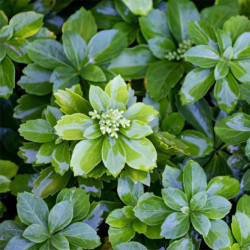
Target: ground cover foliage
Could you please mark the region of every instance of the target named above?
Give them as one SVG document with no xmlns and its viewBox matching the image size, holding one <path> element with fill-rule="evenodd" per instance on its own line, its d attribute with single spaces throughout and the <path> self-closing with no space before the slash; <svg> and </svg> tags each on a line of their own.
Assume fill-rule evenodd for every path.
<svg viewBox="0 0 250 250">
<path fill-rule="evenodd" d="M 0 0 L 0 215 L 0 249 L 11 250 L 80 249 L 151 250 L 159 249 L 176 250 L 209 249 L 250 250 L 250 36 L 250 1 L 236 0 L 197 1 L 185 0 L 104 0 L 100 1 L 48 0 Z"/>
</svg>

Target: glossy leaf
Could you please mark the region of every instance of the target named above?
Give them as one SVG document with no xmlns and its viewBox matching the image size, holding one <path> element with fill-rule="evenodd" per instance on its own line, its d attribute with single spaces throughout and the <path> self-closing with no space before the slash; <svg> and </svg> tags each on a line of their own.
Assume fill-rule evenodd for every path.
<svg viewBox="0 0 250 250">
<path fill-rule="evenodd" d="M 39 224 L 33 224 L 29 226 L 24 230 L 23 237 L 26 238 L 26 239 L 36 243 L 41 243 L 45 241 L 48 237 L 48 232 L 45 227 Z"/>
<path fill-rule="evenodd" d="M 142 195 L 139 200 L 135 208 L 134 207 L 135 216 L 138 218 L 143 222 L 148 225 L 159 225 L 163 223 L 166 218 L 172 211 L 172 210 L 167 207 L 162 198 L 153 195 L 148 193 Z"/>
<path fill-rule="evenodd" d="M 206 236 L 208 233 L 211 226 L 210 221 L 206 216 L 201 213 L 197 212 L 195 212 L 191 214 L 190 219 L 191 217 L 191 222 L 196 231 L 198 231 L 201 235 Z"/>
<path fill-rule="evenodd" d="M 165 188 L 171 187 L 174 188 L 182 189 L 182 180 L 183 174 L 181 170 L 177 168 L 169 167 L 171 166 L 166 165 L 164 171 L 162 175 L 162 183 Z"/>
<path fill-rule="evenodd" d="M 56 139 L 56 135 L 55 134 L 54 129 L 46 120 L 40 119 L 36 119 L 38 120 L 32 120 L 28 121 L 20 126 L 19 132 L 26 140 L 30 140 L 30 141 L 43 143 L 48 142 L 50 142 Z"/>
<path fill-rule="evenodd" d="M 125 80 L 134 79 L 139 79 L 145 77 L 147 70 L 148 66 L 153 62 L 155 61 L 155 59 L 150 51 L 146 45 L 139 45 L 132 48 L 128 48 L 123 51 L 118 57 L 111 61 L 111 63 L 108 68 L 108 69 L 117 74 L 120 74 Z"/>
<path fill-rule="evenodd" d="M 221 138 L 221 140 L 232 145 L 238 144 L 244 142 L 249 138 L 250 134 L 250 116 L 244 113 L 239 112 L 237 113 L 236 113 L 231 116 L 229 116 L 218 122 L 215 127 L 215 131 L 217 135 Z"/>
<path fill-rule="evenodd" d="M 190 209 L 193 211 L 199 210 L 205 207 L 207 200 L 207 195 L 205 191 L 200 191 L 202 192 L 199 192 L 192 196 L 191 200 L 190 201 Z"/>
<path fill-rule="evenodd" d="M 57 232 L 62 229 L 69 225 L 73 217 L 73 208 L 69 201 L 62 201 L 58 203 L 51 209 L 51 210 L 49 214 L 48 221 L 48 225 L 49 231 L 51 234 Z"/>
<path fill-rule="evenodd" d="M 67 58 L 64 53 L 63 48 L 63 46 L 57 41 L 50 39 L 39 39 L 27 45 L 27 49 L 29 57 L 36 63 L 41 66 L 48 69 L 55 69 L 56 67 L 63 66 L 67 66 L 68 62 Z"/>
<path fill-rule="evenodd" d="M 95 248 L 100 245 L 100 240 L 95 230 L 87 224 L 82 222 L 77 222 L 72 224 L 60 232 L 60 235 L 65 236 L 71 245 L 82 248 L 88 248 L 92 249 Z"/>
<path fill-rule="evenodd" d="M 233 111 L 237 104 L 239 97 L 239 87 L 237 82 L 231 74 L 229 74 L 224 78 L 216 81 L 216 82 L 214 90 L 214 94 L 220 108 L 229 113 L 232 111 Z"/>
<path fill-rule="evenodd" d="M 76 145 L 73 151 L 70 164 L 73 170 L 75 176 L 89 173 L 101 160 L 102 158 L 101 154 L 101 150 L 103 142 L 103 138 L 96 138 L 98 139 L 88 140 L 83 140 L 76 144 Z"/>
<path fill-rule="evenodd" d="M 193 247 L 192 240 L 188 238 L 183 238 L 183 239 L 175 241 L 170 244 L 169 245 L 167 249 L 168 250 L 182 250 L 184 248 L 187 250 L 193 250 Z"/>
<path fill-rule="evenodd" d="M 213 84 L 214 82 L 214 78 L 213 73 L 214 72 L 209 69 L 205 69 L 197 68 L 188 73 L 182 86 L 180 93 L 182 104 L 187 105 L 195 102 L 204 96 Z"/>
<path fill-rule="evenodd" d="M 233 74 L 240 82 L 245 83 L 249 83 L 249 78 L 250 74 L 249 67 L 250 63 L 249 59 L 243 59 L 241 60 L 235 60 L 230 62 L 229 64 Z"/>
<path fill-rule="evenodd" d="M 168 20 L 170 28 L 171 31 L 178 43 L 182 42 L 184 40 L 188 39 L 188 33 L 187 26 L 189 21 L 194 20 L 198 20 L 200 19 L 198 10 L 196 8 L 193 2 L 192 2 L 185 0 L 178 0 L 180 1 L 170 0 L 167 5 L 168 11 Z"/>
<path fill-rule="evenodd" d="M 7 57 L 5 57 L 0 63 L 0 97 L 9 98 L 10 94 L 11 95 L 15 85 L 15 69 L 14 65 L 11 60 Z"/>
<path fill-rule="evenodd" d="M 145 15 L 145 17 L 152 8 L 153 2 L 152 0 L 147 0 L 143 2 L 138 2 L 131 0 L 122 0 L 124 3 L 134 14 L 139 15 Z"/>
<path fill-rule="evenodd" d="M 169 215 L 164 222 L 161 227 L 161 235 L 165 237 L 167 239 L 174 239 L 179 238 L 183 236 L 188 232 L 190 225 L 189 216 L 180 212 L 174 212 Z"/>
<path fill-rule="evenodd" d="M 126 163 L 131 167 L 140 170 L 145 171 L 149 171 L 156 167 L 156 151 L 153 145 L 149 140 L 145 138 L 137 140 L 130 139 L 125 137 L 121 137 L 122 144 L 125 151 L 126 157 Z"/>
<path fill-rule="evenodd" d="M 91 12 L 86 10 L 82 7 L 68 18 L 68 20 L 64 23 L 63 28 L 63 32 L 72 31 L 80 34 L 85 41 L 88 42 L 91 38 L 97 31 L 97 26 L 94 18 L 91 13 Z"/>
<path fill-rule="evenodd" d="M 29 193 L 25 192 L 18 195 L 17 200 L 18 201 L 17 206 L 18 215 L 22 222 L 27 225 L 36 224 L 43 225 L 41 226 L 47 227 L 48 213 L 48 208 L 46 204 L 41 198 L 36 196 L 36 195 Z"/>
<path fill-rule="evenodd" d="M 73 187 L 73 188 L 68 189 L 64 189 L 58 194 L 57 199 L 57 203 L 63 201 L 67 201 L 72 205 L 73 209 L 73 221 L 77 221 L 81 220 L 86 216 L 89 211 L 90 207 L 89 196 L 87 195 L 85 190 L 83 189 Z"/>
<path fill-rule="evenodd" d="M 183 181 L 183 183 L 184 189 L 188 199 L 190 198 L 199 192 L 204 191 L 207 185 L 207 179 L 204 171 L 199 164 L 191 160 L 184 166 Z M 199 180 L 199 182 L 196 181 Z"/>
<path fill-rule="evenodd" d="M 219 195 L 225 197 L 226 199 L 230 199 L 236 196 L 240 191 L 240 183 L 235 179 L 228 176 L 218 176 L 214 178 L 208 183 L 208 185 L 206 189 L 208 194 L 211 195 Z"/>
<path fill-rule="evenodd" d="M 126 160 L 126 154 L 124 148 L 120 139 L 119 138 L 115 139 L 111 137 L 107 136 L 104 140 L 103 142 L 102 149 L 102 160 L 106 168 L 108 169 L 109 173 L 116 177 L 121 171 L 124 168 Z"/>
</svg>

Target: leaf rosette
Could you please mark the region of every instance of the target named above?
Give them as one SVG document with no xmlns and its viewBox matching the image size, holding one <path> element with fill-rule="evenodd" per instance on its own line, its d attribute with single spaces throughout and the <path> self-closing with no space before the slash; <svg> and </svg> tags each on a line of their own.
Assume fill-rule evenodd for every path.
<svg viewBox="0 0 250 250">
<path fill-rule="evenodd" d="M 64 115 L 57 123 L 55 129 L 58 136 L 65 140 L 74 140 L 79 141 L 75 146 L 72 155 L 70 165 L 75 175 L 88 175 L 102 161 L 104 165 L 107 169 L 107 173 L 117 177 L 126 164 L 131 168 L 147 172 L 156 167 L 156 151 L 152 143 L 146 137 L 153 132 L 149 124 L 156 116 L 159 113 L 151 107 L 142 103 L 135 103 L 131 105 L 128 88 L 124 80 L 119 75 L 107 84 L 104 90 L 96 86 L 91 86 L 89 92 L 89 101 L 85 100 L 82 96 L 68 89 L 64 90 L 59 90 L 55 93 L 56 101 Z"/>
</svg>

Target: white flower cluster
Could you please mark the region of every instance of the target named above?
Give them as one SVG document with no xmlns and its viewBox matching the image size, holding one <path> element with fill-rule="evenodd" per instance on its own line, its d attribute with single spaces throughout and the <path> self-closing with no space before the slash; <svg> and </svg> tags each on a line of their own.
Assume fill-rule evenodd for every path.
<svg viewBox="0 0 250 250">
<path fill-rule="evenodd" d="M 179 61 L 183 59 L 184 57 L 185 52 L 191 48 L 193 43 L 192 40 L 188 39 L 189 40 L 184 40 L 183 42 L 178 45 L 178 49 L 176 51 L 168 52 L 166 56 L 164 57 L 169 60 L 171 60 L 169 61 L 175 60 Z"/>
<path fill-rule="evenodd" d="M 123 118 L 124 111 L 121 111 L 117 109 L 108 109 L 107 111 L 102 113 L 103 114 L 97 114 L 99 113 L 95 110 L 88 113 L 91 117 L 91 119 L 97 119 L 101 121 L 99 121 L 100 127 L 100 129 L 102 133 L 103 134 L 107 133 L 108 134 L 112 137 L 118 138 L 118 134 L 117 133 L 119 130 L 120 124 L 123 128 L 131 126 L 130 125 L 130 120 L 128 120 L 125 118 Z"/>
</svg>

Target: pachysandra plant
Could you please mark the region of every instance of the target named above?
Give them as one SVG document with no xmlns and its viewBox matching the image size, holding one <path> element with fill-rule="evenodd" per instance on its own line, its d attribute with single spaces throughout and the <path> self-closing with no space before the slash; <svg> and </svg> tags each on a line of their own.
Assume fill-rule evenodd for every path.
<svg viewBox="0 0 250 250">
<path fill-rule="evenodd" d="M 88 214 L 90 204 L 85 191 L 81 189 L 71 188 L 73 189 L 65 189 L 60 192 L 57 197 L 57 201 L 50 211 L 49 210 L 47 205 L 41 198 L 36 196 L 33 194 L 25 192 L 18 195 L 17 200 L 18 201 L 17 206 L 18 215 L 22 223 L 22 225 L 14 221 L 6 221 L 0 225 L 0 230 L 2 238 L 0 240 L 0 246 L 7 250 L 14 249 L 18 246 L 21 249 L 63 249 L 84 248 L 93 249 L 100 245 L 100 240 L 95 230 L 90 226 L 82 221 Z"/>
<path fill-rule="evenodd" d="M 166 3 L 168 11 L 165 14 L 162 10 L 154 9 L 145 17 L 140 17 L 139 21 L 142 33 L 147 42 L 150 49 L 156 58 L 160 60 L 149 65 L 147 72 L 147 90 L 152 98 L 157 101 L 169 94 L 170 90 L 178 83 L 183 76 L 186 70 L 191 67 L 190 63 L 185 62 L 184 54 L 188 49 L 192 47 L 193 43 L 189 36 L 187 27 L 190 20 L 200 20 L 200 15 L 194 3 L 188 0 L 174 1 L 176 0 L 171 0 Z M 177 16 L 182 16 L 179 20 Z"/>
<path fill-rule="evenodd" d="M 67 89 L 66 91 L 59 90 L 55 95 L 57 104 L 61 106 L 61 110 L 65 115 L 57 123 L 55 129 L 58 136 L 64 140 L 74 140 L 79 141 L 75 146 L 72 155 L 70 165 L 75 175 L 87 175 L 102 161 L 110 174 L 116 177 L 122 170 L 126 164 L 131 168 L 148 172 L 156 167 L 156 150 L 150 141 L 144 138 L 153 132 L 149 124 L 155 117 L 158 113 L 153 108 L 142 103 L 135 103 L 127 108 L 129 100 L 129 94 L 126 83 L 119 75 L 107 84 L 104 91 L 99 87 L 91 86 L 89 92 L 89 102 L 79 95 Z"/>
<path fill-rule="evenodd" d="M 188 234 L 191 224 L 197 232 L 204 237 L 205 242 L 210 246 L 216 240 L 213 236 L 216 225 L 219 225 L 224 231 L 228 231 L 228 226 L 222 219 L 230 212 L 231 204 L 227 199 L 233 198 L 240 190 L 240 185 L 238 181 L 233 179 L 229 180 L 230 177 L 216 177 L 207 184 L 207 178 L 205 173 L 198 163 L 190 160 L 184 167 L 183 172 L 179 169 L 166 166 L 163 176 L 163 181 L 162 198 L 154 195 L 151 193 L 146 193 L 141 196 L 134 210 L 135 216 L 148 225 L 154 226 L 158 225 L 161 230 L 160 235 L 168 239 L 177 239 Z M 227 247 L 231 240 L 225 243 L 221 248 Z M 230 181 L 233 185 L 229 188 L 228 186 Z"/>
<path fill-rule="evenodd" d="M 186 77 L 180 92 L 181 96 L 181 100 L 184 105 L 193 103 L 202 98 L 216 81 L 214 89 L 214 95 L 220 108 L 228 113 L 234 110 L 238 102 L 240 95 L 239 84 L 249 84 L 249 61 L 250 57 L 249 52 L 250 42 L 249 44 L 250 32 L 250 22 L 246 17 L 240 16 L 235 16 L 224 23 L 223 28 L 214 30 L 212 27 L 204 25 L 204 23 L 194 22 L 189 24 L 189 32 L 191 37 L 195 37 L 195 41 L 197 45 L 188 50 L 184 55 L 186 60 L 198 66 L 198 67 L 189 72 Z M 241 30 L 232 28 L 236 25 L 241 25 L 245 28 Z"/>
</svg>

